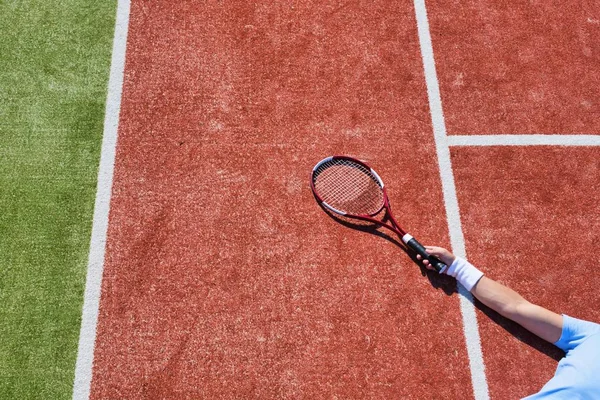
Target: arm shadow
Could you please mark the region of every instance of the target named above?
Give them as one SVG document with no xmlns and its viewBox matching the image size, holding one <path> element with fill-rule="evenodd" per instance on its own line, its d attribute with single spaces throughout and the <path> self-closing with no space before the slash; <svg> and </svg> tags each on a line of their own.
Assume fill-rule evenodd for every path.
<svg viewBox="0 0 600 400">
<path fill-rule="evenodd" d="M 513 321 L 501 315 L 485 305 L 473 297 L 474 301 L 474 306 L 482 312 L 494 322 L 517 339 L 538 351 L 555 360 L 558 361 L 563 358 L 565 354 L 562 350 L 550 343 L 540 338 Z"/>
<path fill-rule="evenodd" d="M 383 232 L 377 224 L 352 218 L 346 217 L 333 213 L 319 203 L 322 210 L 331 218 L 338 223 L 346 227 L 368 233 L 380 237 L 397 246 L 420 268 L 422 276 L 426 276 L 432 286 L 436 289 L 443 290 L 446 295 L 451 295 L 457 292 L 456 283 L 454 279 L 445 275 L 441 275 L 434 271 L 426 269 L 421 262 L 416 258 L 416 254 L 413 250 L 409 248 L 401 241 L 385 232 Z M 382 222 L 387 222 L 390 218 L 386 215 Z"/>
</svg>

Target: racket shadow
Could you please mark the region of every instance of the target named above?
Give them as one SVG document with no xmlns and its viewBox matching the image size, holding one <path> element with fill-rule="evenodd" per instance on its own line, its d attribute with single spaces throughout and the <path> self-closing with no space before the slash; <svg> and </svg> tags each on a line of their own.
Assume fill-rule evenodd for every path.
<svg viewBox="0 0 600 400">
<path fill-rule="evenodd" d="M 452 278 L 445 275 L 441 275 L 434 271 L 426 269 L 421 262 L 416 257 L 416 253 L 395 237 L 382 230 L 377 224 L 365 221 L 361 221 L 335 214 L 320 204 L 319 205 L 321 208 L 330 218 L 344 226 L 353 229 L 380 237 L 400 248 L 419 268 L 422 276 L 426 276 L 432 286 L 436 289 L 443 290 L 445 294 L 450 295 L 457 293 L 456 281 Z M 382 222 L 387 222 L 390 218 L 386 216 Z"/>
</svg>

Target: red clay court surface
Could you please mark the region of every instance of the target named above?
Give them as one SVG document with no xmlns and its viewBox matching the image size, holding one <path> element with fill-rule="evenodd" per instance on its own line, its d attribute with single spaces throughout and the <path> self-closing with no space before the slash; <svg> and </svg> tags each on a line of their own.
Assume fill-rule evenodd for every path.
<svg viewBox="0 0 600 400">
<path fill-rule="evenodd" d="M 463 399 L 474 397 L 458 297 L 452 280 L 426 276 L 398 247 L 381 237 L 347 228 L 327 216 L 314 201 L 307 181 L 314 163 L 331 154 L 349 154 L 370 162 L 385 180 L 395 213 L 403 226 L 423 242 L 449 246 L 448 228 L 413 3 L 407 2 L 338 3 L 321 1 L 288 3 L 212 2 L 205 4 L 132 1 L 117 152 L 90 398 L 285 398 L 346 399 L 350 398 Z M 451 155 L 468 257 L 490 276 L 512 286 L 533 301 L 577 317 L 600 320 L 596 290 L 600 276 L 591 270 L 599 237 L 600 147 L 452 147 Z M 560 10 L 522 4 L 499 10 L 478 3 L 432 2 L 427 5 L 448 132 L 452 134 L 598 133 L 598 31 L 596 10 Z M 518 398 L 535 392 L 554 374 L 557 352 L 487 310 L 477 310 L 490 398 Z M 590 43 L 578 53 L 573 43 Z"/>
<path fill-rule="evenodd" d="M 600 52 L 600 6 L 595 1 L 569 2 L 485 2 L 442 0 L 427 3 L 447 126 L 449 134 L 598 134 L 600 130 L 600 85 L 600 70 L 597 66 Z"/>
</svg>

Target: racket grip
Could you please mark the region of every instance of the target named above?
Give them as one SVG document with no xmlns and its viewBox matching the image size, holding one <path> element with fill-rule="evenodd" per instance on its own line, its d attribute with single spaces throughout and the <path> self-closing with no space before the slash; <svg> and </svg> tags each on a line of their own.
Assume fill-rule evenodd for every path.
<svg viewBox="0 0 600 400">
<path fill-rule="evenodd" d="M 407 234 L 402 237 L 403 242 L 410 248 L 418 254 L 424 259 L 427 259 L 432 267 L 439 273 L 441 273 L 445 271 L 448 266 L 436 257 L 429 254 L 421 243 L 420 243 L 413 237 L 409 234 Z"/>
</svg>

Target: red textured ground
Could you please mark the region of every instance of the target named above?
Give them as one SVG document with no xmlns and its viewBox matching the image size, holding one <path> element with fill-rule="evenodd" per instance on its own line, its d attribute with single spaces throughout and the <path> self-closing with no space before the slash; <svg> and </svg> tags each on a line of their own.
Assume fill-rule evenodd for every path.
<svg viewBox="0 0 600 400">
<path fill-rule="evenodd" d="M 514 134 L 533 133 L 556 134 L 598 133 L 600 129 L 599 114 L 600 62 L 600 9 L 591 3 L 499 2 L 457 2 L 452 0 L 427 2 L 428 12 L 448 134 Z M 594 291 L 600 280 L 589 268 L 596 263 L 593 249 L 597 248 L 600 204 L 596 194 L 600 186 L 600 150 L 596 148 L 458 148 L 452 149 L 452 158 L 468 254 L 471 260 L 480 265 L 493 277 L 523 293 L 526 297 L 556 311 L 596 321 L 600 320 L 599 307 Z M 492 398 L 519 398 L 537 391 L 554 373 L 559 352 L 488 310 L 479 316 L 486 373 Z"/>
<path fill-rule="evenodd" d="M 447 0 L 427 1 L 427 6 L 448 134 L 555 134 L 580 133 L 597 134 L 600 130 L 600 68 L 600 8 L 596 2 L 551 2 L 537 1 L 491 2 Z"/>
<path fill-rule="evenodd" d="M 387 183 L 398 218 L 424 242 L 448 244 L 446 225 L 412 3 L 404 2 L 343 3 L 322 1 L 290 3 L 210 2 L 203 4 L 134 1 L 132 5 L 121 119 L 91 398 L 471 398 L 471 385 L 457 298 L 433 287 L 402 251 L 382 238 L 342 226 L 326 216 L 313 199 L 308 184 L 309 171 L 320 158 L 335 153 L 354 155 L 372 162 Z"/>
<path fill-rule="evenodd" d="M 316 161 L 331 154 L 350 154 L 371 162 L 385 180 L 399 221 L 424 242 L 449 245 L 413 7 L 411 1 L 355 3 L 321 1 L 274 4 L 270 2 L 148 2 L 132 1 L 121 117 L 91 398 L 344 398 L 463 399 L 473 397 L 457 298 L 431 283 L 398 247 L 380 237 L 344 227 L 327 216 L 314 202 L 307 181 Z M 599 14 L 591 5 L 502 3 L 427 2 L 447 129 L 450 134 L 531 133 L 598 133 Z M 578 317 L 600 321 L 595 291 L 600 279 L 593 271 L 599 234 L 600 148 L 496 147 L 451 149 L 468 257 L 488 274 L 544 306 Z M 483 307 L 478 313 L 491 398 L 518 398 L 537 391 L 553 374 L 559 352 Z"/>
<path fill-rule="evenodd" d="M 597 195 L 600 190 L 600 148 L 565 148 L 555 147 L 499 148 L 459 148 L 451 151 L 467 248 L 471 261 L 478 265 L 491 277 L 513 288 L 529 299 L 556 312 L 594 321 L 600 321 L 600 302 L 597 295 L 600 277 L 595 271 L 597 260 L 597 248 L 600 241 L 600 200 Z M 484 358 L 491 398 L 520 398 L 538 391 L 554 374 L 557 362 L 551 357 L 562 356 L 553 346 L 548 345 L 490 311 L 491 319 L 479 318 Z"/>
</svg>

